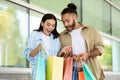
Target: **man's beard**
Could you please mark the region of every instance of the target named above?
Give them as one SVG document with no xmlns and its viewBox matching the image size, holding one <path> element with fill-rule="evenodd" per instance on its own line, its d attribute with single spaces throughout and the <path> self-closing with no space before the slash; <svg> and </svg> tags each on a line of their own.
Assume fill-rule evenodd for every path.
<svg viewBox="0 0 120 80">
<path fill-rule="evenodd" d="M 68 31 L 72 31 L 74 28 L 76 24 L 75 25 L 75 20 L 73 18 L 73 22 L 70 26 L 66 26 L 66 28 Z"/>
</svg>

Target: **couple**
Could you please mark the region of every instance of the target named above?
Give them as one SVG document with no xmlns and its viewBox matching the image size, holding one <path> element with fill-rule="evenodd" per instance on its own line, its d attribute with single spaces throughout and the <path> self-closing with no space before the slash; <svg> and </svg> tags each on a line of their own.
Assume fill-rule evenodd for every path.
<svg viewBox="0 0 120 80">
<path fill-rule="evenodd" d="M 82 23 L 77 21 L 77 13 L 76 9 L 77 9 L 76 5 L 72 3 L 68 4 L 67 8 L 63 9 L 63 10 L 61 13 L 61 18 L 66 29 L 67 30 L 63 31 L 59 36 L 59 34 L 56 29 L 57 29 L 57 22 L 56 17 L 52 14 L 45 14 L 42 19 L 40 25 L 39 29 L 35 30 L 32 32 L 28 42 L 27 46 L 25 50 L 25 55 L 26 57 L 30 62 L 32 64 L 33 72 L 34 74 L 35 65 L 36 67 L 38 57 L 42 55 L 40 54 L 38 54 L 40 50 L 42 50 L 43 47 L 45 51 L 47 55 L 47 56 L 58 55 L 56 56 L 61 56 L 64 54 L 69 56 L 69 54 L 67 54 L 72 52 L 73 56 L 74 59 L 78 57 L 81 57 L 83 61 L 86 61 L 91 70 L 95 76 L 97 80 L 104 80 L 104 76 L 103 71 L 100 66 L 97 60 L 97 56 L 98 56 L 102 55 L 103 51 L 103 47 L 104 47 L 100 34 L 93 28 L 82 24 Z"/>
</svg>

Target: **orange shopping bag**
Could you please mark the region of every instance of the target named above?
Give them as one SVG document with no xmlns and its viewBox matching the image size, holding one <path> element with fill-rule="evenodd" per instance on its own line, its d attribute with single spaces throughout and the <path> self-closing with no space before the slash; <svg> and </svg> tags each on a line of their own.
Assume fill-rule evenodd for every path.
<svg viewBox="0 0 120 80">
<path fill-rule="evenodd" d="M 64 58 L 64 67 L 63 80 L 72 80 L 72 76 L 73 64 L 73 58 L 71 57 L 66 57 L 68 58 Z"/>
<path fill-rule="evenodd" d="M 85 80 L 84 71 L 82 70 L 81 69 L 78 73 L 78 80 Z"/>
<path fill-rule="evenodd" d="M 81 56 L 79 59 L 78 57 L 78 64 L 79 68 L 78 75 L 78 80 L 85 80 L 85 74 L 84 76 L 83 66 L 82 68 L 83 65 Z"/>
</svg>

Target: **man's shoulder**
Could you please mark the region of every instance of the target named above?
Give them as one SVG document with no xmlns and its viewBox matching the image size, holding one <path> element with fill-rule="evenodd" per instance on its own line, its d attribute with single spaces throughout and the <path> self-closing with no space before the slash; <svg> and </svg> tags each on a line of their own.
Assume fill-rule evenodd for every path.
<svg viewBox="0 0 120 80">
<path fill-rule="evenodd" d="M 92 31 L 90 30 L 95 31 L 97 30 L 93 27 L 88 25 L 84 25 L 83 27 L 83 31 L 84 29 L 87 30 Z"/>
<path fill-rule="evenodd" d="M 69 32 L 66 30 L 65 30 L 61 32 L 60 35 L 61 36 Z"/>
</svg>

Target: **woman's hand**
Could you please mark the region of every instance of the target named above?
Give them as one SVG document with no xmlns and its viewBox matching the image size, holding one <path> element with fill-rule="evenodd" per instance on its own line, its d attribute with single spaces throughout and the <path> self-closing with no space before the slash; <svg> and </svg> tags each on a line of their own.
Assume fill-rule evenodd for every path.
<svg viewBox="0 0 120 80">
<path fill-rule="evenodd" d="M 36 47 L 38 48 L 38 52 L 42 50 L 42 45 L 40 44 Z"/>
<path fill-rule="evenodd" d="M 40 44 L 34 49 L 33 49 L 29 55 L 32 57 L 33 57 L 38 54 L 38 52 L 42 50 L 42 45 Z"/>
</svg>

